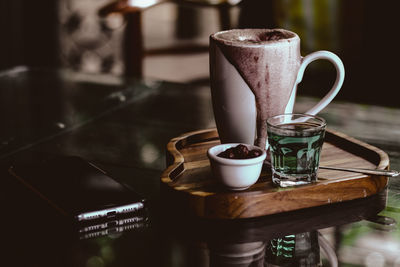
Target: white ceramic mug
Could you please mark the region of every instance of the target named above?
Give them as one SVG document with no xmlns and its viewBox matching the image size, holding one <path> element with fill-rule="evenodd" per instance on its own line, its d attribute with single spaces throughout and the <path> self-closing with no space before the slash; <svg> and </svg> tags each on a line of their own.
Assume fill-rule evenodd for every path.
<svg viewBox="0 0 400 267">
<path fill-rule="evenodd" d="M 339 57 L 328 51 L 316 51 L 302 58 L 300 51 L 300 39 L 296 33 L 281 29 L 234 29 L 217 33 L 210 35 L 210 80 L 214 114 L 219 135 L 222 143 L 239 143 L 254 144 L 260 147 L 266 147 L 266 119 L 274 115 L 293 112 L 297 88 L 297 84 L 301 82 L 305 69 L 308 64 L 318 59 L 324 59 L 330 61 L 336 69 L 337 75 L 335 83 L 326 96 L 321 99 L 319 103 L 305 113 L 315 115 L 329 104 L 337 94 L 343 84 L 345 73 L 343 64 Z"/>
</svg>

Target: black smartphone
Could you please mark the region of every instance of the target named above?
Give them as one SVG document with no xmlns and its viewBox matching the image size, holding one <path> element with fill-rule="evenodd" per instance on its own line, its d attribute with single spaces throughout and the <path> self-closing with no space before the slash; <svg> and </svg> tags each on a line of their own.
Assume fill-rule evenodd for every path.
<svg viewBox="0 0 400 267">
<path fill-rule="evenodd" d="M 147 217 L 144 213 L 146 204 L 146 200 L 141 195 L 120 183 L 111 177 L 103 170 L 91 163 L 79 157 L 73 156 L 62 156 L 53 158 L 34 165 L 14 165 L 9 168 L 9 173 L 55 209 L 62 214 L 72 219 L 79 227 L 79 233 L 95 231 L 101 231 L 105 229 L 121 229 L 129 224 L 136 225 L 141 224 L 147 221 Z"/>
</svg>

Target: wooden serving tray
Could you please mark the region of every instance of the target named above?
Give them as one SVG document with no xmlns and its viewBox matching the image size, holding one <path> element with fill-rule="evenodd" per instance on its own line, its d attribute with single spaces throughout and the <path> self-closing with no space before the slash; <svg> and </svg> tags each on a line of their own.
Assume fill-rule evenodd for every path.
<svg viewBox="0 0 400 267">
<path fill-rule="evenodd" d="M 167 144 L 167 168 L 163 173 L 161 179 L 162 188 L 165 195 L 164 201 L 171 202 L 172 206 L 187 214 L 205 218 L 231 219 L 240 218 L 249 218 L 308 208 L 367 197 L 378 193 L 387 186 L 388 178 L 383 176 L 373 176 L 355 173 L 319 169 L 318 181 L 308 185 L 285 188 L 279 188 L 272 184 L 270 168 L 264 168 L 257 183 L 243 191 L 230 191 L 221 185 L 214 179 L 206 153 L 207 149 L 220 143 L 216 129 L 208 129 L 187 133 L 173 139 Z M 388 155 L 380 149 L 335 131 L 327 130 L 321 156 L 320 164 L 326 166 L 337 166 L 380 169 L 387 169 L 389 165 Z"/>
</svg>

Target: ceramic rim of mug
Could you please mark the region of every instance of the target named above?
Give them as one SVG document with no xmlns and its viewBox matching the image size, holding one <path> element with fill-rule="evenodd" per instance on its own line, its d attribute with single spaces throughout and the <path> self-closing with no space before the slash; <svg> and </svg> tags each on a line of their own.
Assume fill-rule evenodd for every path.
<svg viewBox="0 0 400 267">
<path fill-rule="evenodd" d="M 210 38 L 217 42 L 222 44 L 226 46 L 241 47 L 261 47 L 266 45 L 270 45 L 277 44 L 281 45 L 285 43 L 289 44 L 295 40 L 300 40 L 299 36 L 294 32 L 284 29 L 277 28 L 271 29 L 264 29 L 258 28 L 260 29 L 231 29 L 214 33 L 210 35 Z M 241 32 L 243 36 L 248 31 L 254 32 L 252 33 L 257 32 L 257 34 L 264 33 L 279 32 L 290 36 L 280 39 L 276 40 L 259 40 L 252 42 L 245 39 L 239 39 Z M 225 38 L 222 36 L 227 34 L 235 34 L 232 36 L 238 38 L 233 40 L 231 39 Z"/>
<path fill-rule="evenodd" d="M 270 117 L 267 120 L 267 127 L 268 127 L 276 129 L 283 129 L 288 132 L 298 132 L 298 130 L 294 129 L 282 128 L 282 125 L 288 124 L 284 121 L 279 125 L 275 124 L 275 125 L 270 121 L 281 117 L 289 117 L 290 115 L 290 121 L 289 123 L 297 120 L 302 118 L 313 119 L 318 125 L 305 129 L 302 130 L 302 132 L 308 132 L 319 131 L 325 129 L 327 124 L 326 125 L 326 120 L 318 116 L 308 114 L 300 113 L 284 113 L 286 114 L 281 114 Z"/>
</svg>

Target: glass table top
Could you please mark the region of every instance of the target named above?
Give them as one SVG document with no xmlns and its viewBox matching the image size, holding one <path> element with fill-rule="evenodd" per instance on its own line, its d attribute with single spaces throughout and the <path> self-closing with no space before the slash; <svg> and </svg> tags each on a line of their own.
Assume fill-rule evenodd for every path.
<svg viewBox="0 0 400 267">
<path fill-rule="evenodd" d="M 3 184 L 1 193 L 7 201 L 3 231 L 3 241 L 6 246 L 4 262 L 14 262 L 12 266 L 297 266 L 301 263 L 307 263 L 311 266 L 333 266 L 337 260 L 339 266 L 400 266 L 400 231 L 397 223 L 400 219 L 400 182 L 394 178 L 390 179 L 387 190 L 370 198 L 248 220 L 212 221 L 186 217 L 166 204 L 159 182 L 161 172 L 166 168 L 165 149 L 169 140 L 186 132 L 215 127 L 209 87 L 203 84 L 182 84 L 160 81 L 127 79 L 108 75 L 91 75 L 62 70 L 31 69 L 26 66 L 0 72 L 0 99 L 2 130 L 0 134 L 0 160 Z M 7 175 L 7 167 L 14 162 L 28 162 L 55 155 L 78 155 L 97 164 L 111 173 L 113 177 L 144 195 L 149 200 L 148 219 L 145 224 L 128 226 L 124 229 L 84 236 L 74 234 L 69 222 L 57 216 L 54 212 Z M 335 101 L 319 114 L 326 119 L 329 127 L 383 149 L 390 157 L 391 168 L 400 170 L 400 109 Z M 295 106 L 298 112 L 304 111 L 318 100 L 311 97 L 299 96 Z"/>
</svg>

